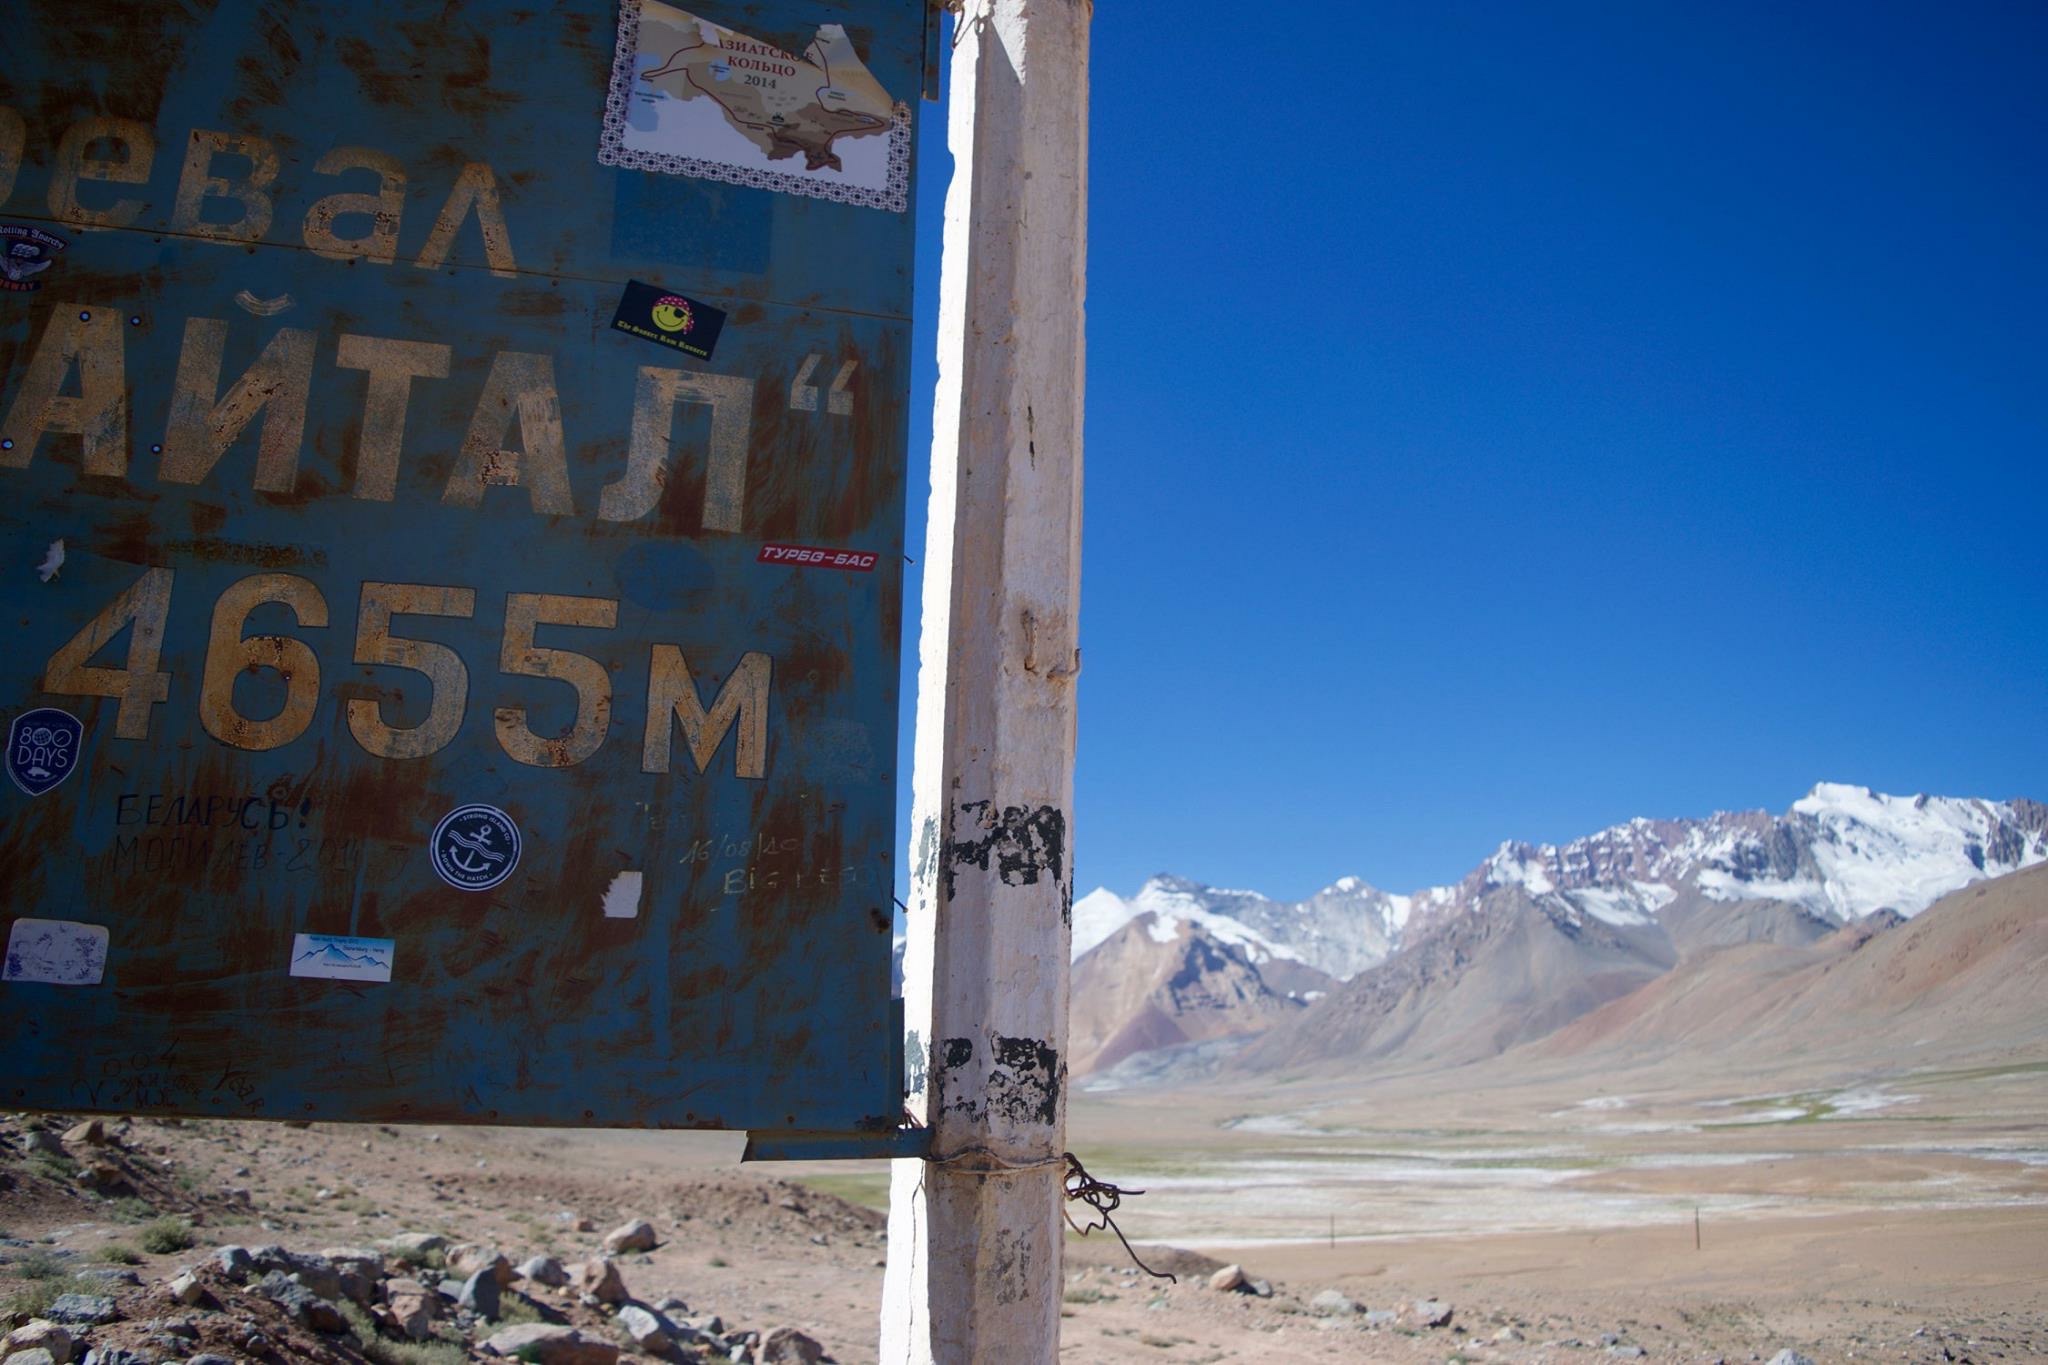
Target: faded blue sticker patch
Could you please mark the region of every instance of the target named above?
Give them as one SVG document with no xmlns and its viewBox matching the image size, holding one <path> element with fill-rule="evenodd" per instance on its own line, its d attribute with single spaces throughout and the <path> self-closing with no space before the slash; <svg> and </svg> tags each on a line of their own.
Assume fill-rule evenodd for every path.
<svg viewBox="0 0 2048 1365">
<path fill-rule="evenodd" d="M 31 982 L 75 986 L 97 985 L 102 981 L 107 957 L 109 932 L 105 926 L 20 917 L 11 926 L 4 970 L 5 982 Z"/>
<path fill-rule="evenodd" d="M 382 983 L 390 981 L 396 941 L 389 939 L 300 933 L 295 935 L 289 974 L 295 976 Z"/>
</svg>

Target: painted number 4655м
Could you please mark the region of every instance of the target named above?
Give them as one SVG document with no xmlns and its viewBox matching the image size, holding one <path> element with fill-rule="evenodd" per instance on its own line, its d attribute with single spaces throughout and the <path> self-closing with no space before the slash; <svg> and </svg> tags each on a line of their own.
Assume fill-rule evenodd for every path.
<svg viewBox="0 0 2048 1365">
<path fill-rule="evenodd" d="M 302 629 L 329 626 L 328 601 L 313 581 L 275 571 L 248 576 L 226 587 L 214 605 L 199 690 L 198 719 L 209 735 L 239 750 L 275 750 L 303 735 L 313 721 L 321 684 L 321 663 L 308 643 L 292 636 L 242 633 L 254 609 L 273 602 L 289 609 Z M 425 719 L 409 727 L 391 724 L 381 700 L 349 697 L 344 705 L 348 729 L 364 750 L 380 757 L 411 760 L 438 752 L 457 736 L 468 712 L 470 678 L 464 659 L 449 645 L 397 633 L 396 616 L 472 618 L 477 604 L 474 588 L 365 581 L 360 587 L 353 661 L 421 673 L 429 682 Z M 492 712 L 497 742 L 514 761 L 542 768 L 567 768 L 587 760 L 603 745 L 611 725 L 614 688 L 610 670 L 586 654 L 535 644 L 535 628 L 544 625 L 607 630 L 616 626 L 618 603 L 613 599 L 518 592 L 506 594 L 499 672 L 565 683 L 576 692 L 576 720 L 562 735 L 536 734 L 522 705 L 498 705 Z M 43 683 L 46 693 L 117 699 L 115 736 L 133 741 L 148 738 L 153 707 L 168 700 L 172 674 L 159 668 L 175 575 L 170 568 L 150 568 L 50 657 Z M 729 732 L 735 732 L 734 774 L 756 780 L 766 775 L 771 659 L 761 652 L 744 653 L 707 708 L 679 647 L 654 643 L 649 652 L 641 767 L 647 773 L 667 773 L 678 727 L 698 773 L 706 772 Z M 283 682 L 284 704 L 269 717 L 246 716 L 235 707 L 234 686 L 239 675 L 266 671 Z M 124 629 L 130 630 L 126 658 L 118 669 L 89 662 Z"/>
</svg>

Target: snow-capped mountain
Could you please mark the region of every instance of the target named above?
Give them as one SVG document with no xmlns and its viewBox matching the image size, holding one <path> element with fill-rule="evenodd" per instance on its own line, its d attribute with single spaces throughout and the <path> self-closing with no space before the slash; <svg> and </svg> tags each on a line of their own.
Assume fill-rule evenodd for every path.
<svg viewBox="0 0 2048 1365">
<path fill-rule="evenodd" d="M 1821 782 L 1780 818 L 1759 811 L 1717 814 L 1703 820 L 1652 821 L 1639 818 L 1561 846 L 1506 843 L 1456 888 L 1461 901 L 1510 884 L 1534 894 L 1561 893 L 1597 917 L 1654 915 L 1688 889 L 1719 902 L 1768 901 L 1792 903 L 1842 923 L 1888 909 L 1909 918 L 1942 896 L 1972 882 L 2048 861 L 2048 807 L 2026 799 L 2003 802 L 1964 798 L 1887 796 L 1863 787 Z"/>
<path fill-rule="evenodd" d="M 1974 881 L 2048 861 L 2048 806 L 2029 800 L 1886 796 L 1861 787 L 1821 782 L 1781 817 L 1759 811 L 1718 813 L 1703 819 L 1635 819 L 1561 845 L 1506 842 L 1458 883 L 1398 896 L 1348 876 L 1301 902 L 1274 901 L 1255 892 L 1218 890 L 1172 876 L 1156 876 L 1128 901 L 1101 888 L 1075 903 L 1073 949 L 1077 958 L 1141 912 L 1191 920 L 1253 953 L 1299 960 L 1342 980 L 1376 966 L 1434 922 L 1470 911 L 1506 888 L 1516 888 L 1555 917 L 1591 919 L 1621 929 L 1696 917 L 1714 904 L 1769 902 L 1842 923 L 1887 910 L 1909 918 L 1942 896 Z M 1725 914 L 1715 919 L 1716 933 L 1730 934 Z"/>
</svg>

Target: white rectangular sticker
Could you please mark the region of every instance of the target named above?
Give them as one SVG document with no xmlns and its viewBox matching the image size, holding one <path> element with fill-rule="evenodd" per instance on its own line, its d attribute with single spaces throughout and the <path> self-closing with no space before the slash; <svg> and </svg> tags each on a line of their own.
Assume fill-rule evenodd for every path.
<svg viewBox="0 0 2048 1365">
<path fill-rule="evenodd" d="M 395 943 L 392 939 L 307 934 L 295 935 L 290 971 L 294 976 L 382 983 L 390 982 Z"/>
<path fill-rule="evenodd" d="M 801 53 L 789 52 L 658 0 L 622 0 L 612 82 L 598 156 L 601 164 L 703 178 L 899 212 L 907 208 L 911 111 L 891 98 L 871 74 L 841 24 L 821 24 Z"/>
<path fill-rule="evenodd" d="M 76 986 L 98 985 L 102 980 L 108 951 L 109 931 L 105 926 L 63 921 L 23 918 L 14 920 L 10 932 L 4 971 L 5 982 L 32 982 Z"/>
</svg>

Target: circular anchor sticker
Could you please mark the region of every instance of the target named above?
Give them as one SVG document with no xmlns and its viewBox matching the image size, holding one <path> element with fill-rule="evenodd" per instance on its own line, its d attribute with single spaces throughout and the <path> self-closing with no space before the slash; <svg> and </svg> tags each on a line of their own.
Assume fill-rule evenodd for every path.
<svg viewBox="0 0 2048 1365">
<path fill-rule="evenodd" d="M 10 726 L 7 744 L 6 769 L 14 784 L 31 797 L 38 797 L 68 778 L 77 766 L 84 730 L 80 721 L 67 712 L 52 708 L 37 708 L 17 715 Z"/>
<path fill-rule="evenodd" d="M 511 875 L 519 860 L 522 843 L 518 827 L 508 814 L 493 806 L 479 803 L 464 805 L 444 816 L 434 829 L 430 847 L 435 872 L 448 884 L 460 890 L 485 890 L 499 885 Z"/>
</svg>

